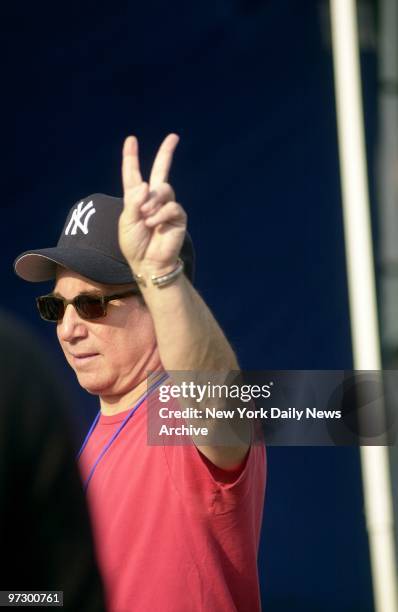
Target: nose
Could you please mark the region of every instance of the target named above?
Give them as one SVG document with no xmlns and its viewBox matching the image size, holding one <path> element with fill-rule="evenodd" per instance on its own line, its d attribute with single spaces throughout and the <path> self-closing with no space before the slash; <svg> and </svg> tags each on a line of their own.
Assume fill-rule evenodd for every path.
<svg viewBox="0 0 398 612">
<path fill-rule="evenodd" d="M 58 323 L 57 330 L 58 338 L 65 342 L 70 342 L 78 339 L 87 337 L 88 333 L 87 323 L 79 316 L 72 304 L 67 304 L 62 321 Z"/>
</svg>

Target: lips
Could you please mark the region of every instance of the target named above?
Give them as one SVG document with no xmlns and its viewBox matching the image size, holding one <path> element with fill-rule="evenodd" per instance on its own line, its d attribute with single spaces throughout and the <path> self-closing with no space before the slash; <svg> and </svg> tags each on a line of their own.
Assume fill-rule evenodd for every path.
<svg viewBox="0 0 398 612">
<path fill-rule="evenodd" d="M 92 361 L 100 354 L 96 353 L 81 353 L 79 354 L 72 354 L 72 358 L 75 365 L 79 366 L 90 363 Z"/>
</svg>

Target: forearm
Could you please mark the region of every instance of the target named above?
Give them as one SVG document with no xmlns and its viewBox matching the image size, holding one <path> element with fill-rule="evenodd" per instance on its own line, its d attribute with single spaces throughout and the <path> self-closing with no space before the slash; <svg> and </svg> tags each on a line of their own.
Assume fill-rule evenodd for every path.
<svg viewBox="0 0 398 612">
<path fill-rule="evenodd" d="M 153 319 L 161 361 L 166 370 L 224 371 L 235 370 L 239 368 L 236 356 L 218 324 L 207 306 L 194 288 L 184 275 L 180 275 L 173 283 L 161 288 L 156 287 L 149 283 L 142 290 L 144 299 Z"/>
<path fill-rule="evenodd" d="M 173 382 L 181 382 L 179 372 L 182 371 L 182 380 L 205 384 L 208 379 L 206 374 L 205 379 L 201 374 L 213 372 L 212 382 L 225 384 L 231 371 L 240 370 L 235 354 L 209 309 L 183 274 L 171 284 L 162 288 L 148 286 L 142 290 L 144 298 L 153 318 L 161 361 L 167 371 L 176 373 Z M 200 418 L 201 419 L 186 419 L 187 423 L 200 428 L 204 426 L 208 429 L 208 436 L 192 436 L 194 443 L 211 462 L 223 469 L 232 469 L 240 465 L 246 454 L 250 443 L 250 423 L 236 420 Z M 225 401 L 213 400 L 211 406 L 226 409 Z M 221 373 L 221 380 L 216 377 L 217 372 Z M 188 371 L 189 371 L 188 380 L 183 373 Z M 198 403 L 198 407 L 203 409 L 204 405 Z"/>
</svg>

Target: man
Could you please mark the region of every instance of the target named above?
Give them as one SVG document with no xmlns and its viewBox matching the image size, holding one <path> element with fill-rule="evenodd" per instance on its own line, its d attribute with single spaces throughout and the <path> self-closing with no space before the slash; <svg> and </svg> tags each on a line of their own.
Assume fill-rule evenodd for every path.
<svg viewBox="0 0 398 612">
<path fill-rule="evenodd" d="M 29 591 L 63 591 L 63 608 L 72 612 L 79 610 L 98 612 L 105 609 L 102 585 L 94 554 L 94 548 L 88 514 L 79 476 L 75 463 L 71 433 L 68 429 L 67 409 L 59 385 L 59 380 L 51 370 L 49 360 L 38 347 L 38 338 L 10 315 L 0 310 L 0 380 L 0 539 L 3 564 L 0 581 L 0 590 L 12 592 Z"/>
<path fill-rule="evenodd" d="M 212 444 L 193 437 L 194 445 L 148 445 L 146 434 L 147 396 L 164 378 L 147 380 L 147 372 L 238 370 L 236 357 L 216 321 L 190 281 L 193 274 L 193 248 L 186 230 L 187 216 L 167 180 L 178 137 L 171 133 L 163 142 L 154 161 L 149 183 L 143 182 L 139 167 L 137 139 L 129 136 L 124 143 L 122 169 L 124 201 L 97 194 L 84 199 L 71 209 L 57 247 L 24 252 L 15 262 L 16 274 L 29 281 L 56 280 L 53 293 L 37 300 L 42 317 L 57 321 L 57 335 L 67 360 L 75 371 L 80 384 L 89 392 L 99 395 L 101 410 L 81 450 L 80 463 L 87 490 L 110 609 L 114 611 L 205 612 L 224 612 L 235 610 L 253 612 L 260 609 L 256 561 L 265 485 L 265 454 L 263 445 L 242 440 L 233 445 Z M 214 422 L 211 430 L 223 427 Z"/>
</svg>

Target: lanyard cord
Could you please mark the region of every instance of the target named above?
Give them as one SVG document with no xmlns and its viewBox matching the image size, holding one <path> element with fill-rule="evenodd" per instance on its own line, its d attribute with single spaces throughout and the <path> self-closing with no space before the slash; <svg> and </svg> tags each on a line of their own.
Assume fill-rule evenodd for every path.
<svg viewBox="0 0 398 612">
<path fill-rule="evenodd" d="M 89 430 L 81 447 L 77 455 L 76 459 L 78 460 L 80 457 L 87 444 L 92 432 L 96 426 L 100 416 L 101 412 L 102 411 L 99 411 L 96 416 Z"/>
<path fill-rule="evenodd" d="M 166 372 L 161 378 L 148 389 L 148 391 L 143 394 L 125 418 L 117 430 L 106 444 L 95 461 L 83 488 L 85 492 L 98 464 L 104 455 L 125 426 L 145 400 L 158 386 L 168 378 L 168 374 Z M 99 411 L 94 420 L 79 452 L 76 459 L 79 459 L 83 451 L 86 446 L 91 435 L 97 424 L 100 417 L 101 411 Z"/>
</svg>

